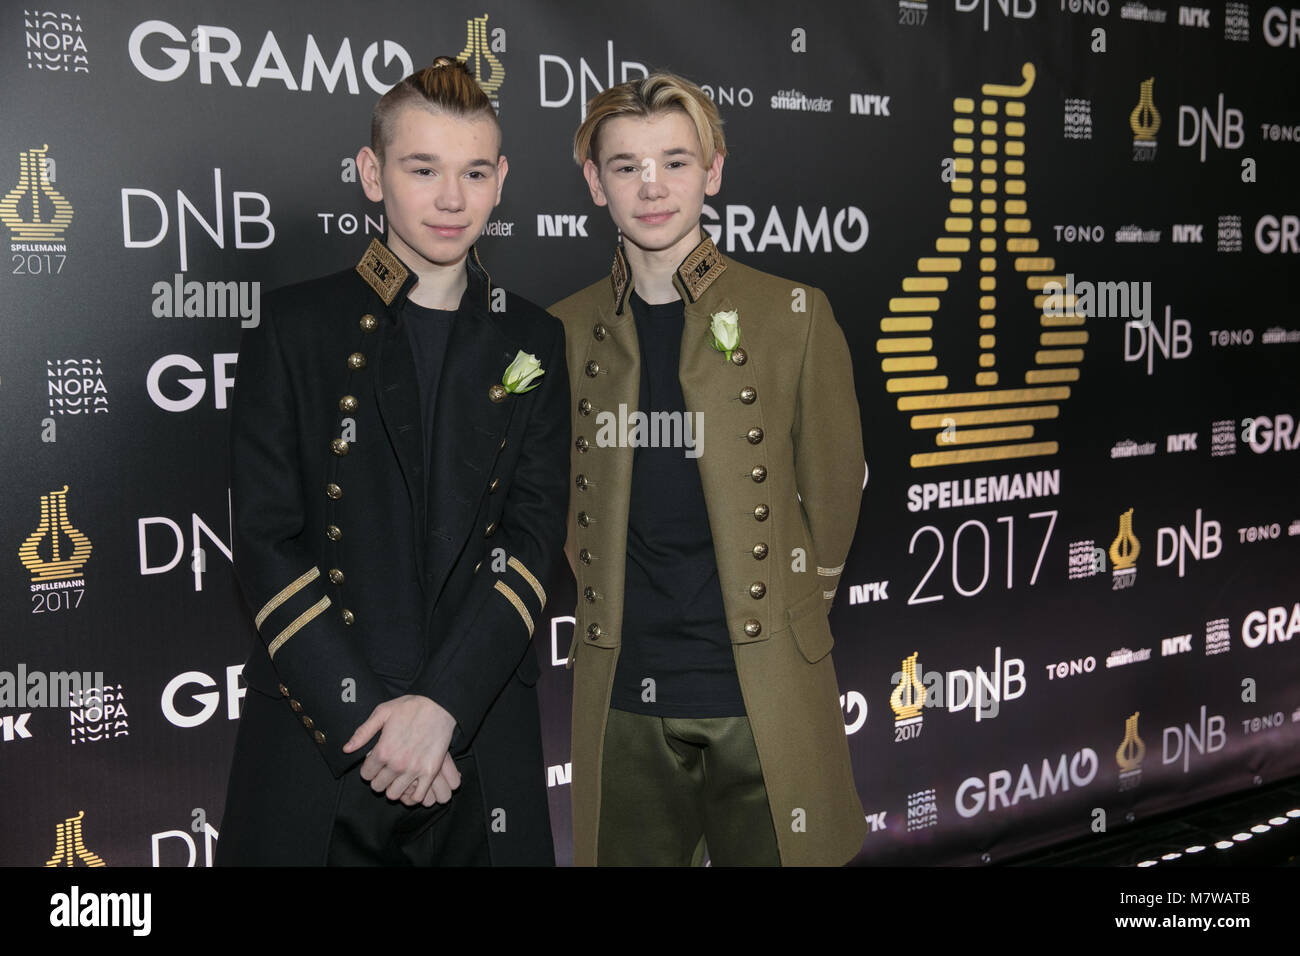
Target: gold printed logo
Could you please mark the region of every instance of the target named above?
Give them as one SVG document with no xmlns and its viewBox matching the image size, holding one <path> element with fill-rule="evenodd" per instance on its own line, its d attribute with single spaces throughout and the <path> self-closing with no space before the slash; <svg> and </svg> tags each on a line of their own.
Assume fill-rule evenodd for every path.
<svg viewBox="0 0 1300 956">
<path fill-rule="evenodd" d="M 925 688 L 916 676 L 916 666 L 919 652 L 915 652 L 902 660 L 902 675 L 890 698 L 890 704 L 896 716 L 896 726 L 919 721 L 926 695 Z"/>
<path fill-rule="evenodd" d="M 1130 125 L 1135 137 L 1135 146 L 1145 145 L 1154 147 L 1156 135 L 1160 127 L 1160 115 L 1154 104 L 1153 95 L 1154 76 L 1141 82 L 1138 105 L 1130 113 Z"/>
<path fill-rule="evenodd" d="M 12 240 L 17 242 L 34 241 L 52 242 L 64 240 L 64 231 L 72 219 L 74 212 L 70 202 L 50 183 L 47 160 L 48 144 L 19 153 L 20 176 L 18 184 L 6 193 L 0 204 L 0 219 L 10 230 Z"/>
<path fill-rule="evenodd" d="M 1132 516 L 1135 509 L 1131 508 L 1120 515 L 1118 534 L 1112 542 L 1108 551 L 1114 570 L 1119 571 L 1133 568 L 1140 551 L 1140 545 L 1132 529 Z"/>
<path fill-rule="evenodd" d="M 489 16 L 485 14 L 480 17 L 467 19 L 467 37 L 466 46 L 456 58 L 467 65 L 483 90 L 493 101 L 493 107 L 497 106 L 497 93 L 504 79 L 505 71 L 499 60 L 492 52 L 488 43 L 486 26 Z M 489 74 L 484 78 L 483 71 L 485 64 Z"/>
<path fill-rule="evenodd" d="M 882 318 L 877 346 L 889 393 L 898 394 L 897 409 L 910 415 L 911 429 L 931 433 L 940 450 L 912 454 L 909 463 L 914 468 L 1054 455 L 1060 450 L 1058 441 L 1038 438 L 1036 429 L 1059 416 L 1059 403 L 1070 397 L 1070 383 L 1077 381 L 1088 335 L 1071 302 L 1066 315 L 1045 315 L 1045 283 L 1066 283 L 1053 258 L 1041 255 L 1027 215 L 1025 169 L 1026 97 L 1037 75 L 1032 63 L 1024 63 L 1021 85 L 982 84 L 980 99 L 954 98 L 953 178 L 944 234 L 934 242 L 936 255 L 916 259 L 916 274 L 902 279 L 902 295 L 889 300 L 889 315 Z M 957 322 L 965 305 L 949 306 L 949 318 L 941 327 L 947 341 L 968 336 L 978 341 L 978 366 L 971 380 L 941 368 L 934 341 L 942 294 L 951 293 L 949 277 L 965 268 L 978 272 L 978 293 L 970 311 L 978 316 L 978 329 L 967 331 Z M 1014 271 L 1010 292 L 1022 275 L 1040 326 L 1035 341 L 1011 330 L 1025 325 L 1021 314 L 1007 320 L 1009 297 L 999 304 L 997 272 L 1009 264 Z M 998 342 L 999 311 L 1007 331 Z"/>
<path fill-rule="evenodd" d="M 71 525 L 68 519 L 66 497 L 69 489 L 66 484 L 62 489 L 40 497 L 40 524 L 25 540 L 19 550 L 21 563 L 32 573 L 34 583 L 77 577 L 91 554 L 92 546 L 87 536 Z M 65 558 L 62 543 L 65 539 L 71 543 L 71 553 Z M 48 555 L 48 559 L 41 556 L 42 550 Z"/>
<path fill-rule="evenodd" d="M 1136 712 L 1126 719 L 1125 736 L 1116 751 L 1116 759 L 1121 771 L 1130 772 L 1137 769 L 1142 762 L 1146 751 L 1145 744 L 1137 734 L 1137 725 L 1140 712 Z"/>
<path fill-rule="evenodd" d="M 86 813 L 82 809 L 75 817 L 69 818 L 56 825 L 56 846 L 52 857 L 45 863 L 45 867 L 74 866 L 74 857 L 89 867 L 105 867 L 105 863 L 100 857 L 86 848 L 82 835 L 82 821 Z"/>
</svg>

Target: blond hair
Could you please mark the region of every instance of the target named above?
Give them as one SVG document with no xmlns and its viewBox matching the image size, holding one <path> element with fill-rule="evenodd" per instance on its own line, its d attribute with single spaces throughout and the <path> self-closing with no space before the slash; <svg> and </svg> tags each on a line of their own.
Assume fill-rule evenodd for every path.
<svg viewBox="0 0 1300 956">
<path fill-rule="evenodd" d="M 574 136 L 574 160 L 581 167 L 589 158 L 596 162 L 599 147 L 598 138 L 601 125 L 610 118 L 622 116 L 645 118 L 673 110 L 684 112 L 695 127 L 703 153 L 702 160 L 706 165 L 712 162 L 715 153 L 726 156 L 726 149 L 721 117 L 715 103 L 699 86 L 680 76 L 665 72 L 656 72 L 642 79 L 615 85 L 593 97 L 587 105 L 587 115 Z"/>
<path fill-rule="evenodd" d="M 490 99 L 464 63 L 452 57 L 438 56 L 431 65 L 406 77 L 381 97 L 372 111 L 371 147 L 383 164 L 385 149 L 392 140 L 397 117 L 403 108 L 412 105 L 458 117 L 471 118 L 482 115 L 490 118 L 500 131 L 500 125 Z"/>
</svg>

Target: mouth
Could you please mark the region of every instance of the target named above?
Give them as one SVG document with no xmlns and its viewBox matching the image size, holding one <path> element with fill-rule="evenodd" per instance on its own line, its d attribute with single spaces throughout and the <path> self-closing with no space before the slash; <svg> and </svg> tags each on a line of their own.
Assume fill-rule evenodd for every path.
<svg viewBox="0 0 1300 956">
<path fill-rule="evenodd" d="M 633 217 L 639 222 L 648 225 L 652 225 L 661 224 L 669 220 L 675 213 L 668 210 L 668 212 L 660 212 L 643 214 Z"/>
<path fill-rule="evenodd" d="M 468 227 L 467 225 L 446 225 L 432 224 L 427 227 L 440 236 L 446 238 L 455 238 L 461 236 Z"/>
</svg>

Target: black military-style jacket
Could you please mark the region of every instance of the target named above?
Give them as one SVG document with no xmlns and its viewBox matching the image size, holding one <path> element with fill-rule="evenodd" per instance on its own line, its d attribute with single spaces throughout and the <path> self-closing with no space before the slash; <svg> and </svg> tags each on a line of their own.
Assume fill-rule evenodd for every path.
<svg viewBox="0 0 1300 956">
<path fill-rule="evenodd" d="M 348 755 L 341 748 L 377 705 L 403 692 L 431 697 L 457 719 L 452 756 L 473 752 L 479 770 L 486 820 L 505 820 L 488 835 L 493 863 L 552 863 L 553 859 L 535 687 L 539 669 L 530 639 L 546 604 L 545 584 L 562 558 L 568 495 L 569 393 L 562 325 L 541 308 L 492 285 L 473 248 L 467 259 L 468 285 L 448 341 L 436 400 L 429 475 L 424 474 L 424 439 L 414 357 L 398 316 L 416 278 L 384 244 L 375 239 L 355 269 L 279 290 L 265 297 L 261 324 L 243 333 L 232 410 L 231 454 L 235 572 L 258 634 L 243 673 L 248 684 L 219 844 L 219 863 L 324 864 L 341 778 L 374 744 Z M 500 386 L 504 371 L 520 351 L 540 359 L 544 373 L 532 391 L 509 395 Z"/>
</svg>

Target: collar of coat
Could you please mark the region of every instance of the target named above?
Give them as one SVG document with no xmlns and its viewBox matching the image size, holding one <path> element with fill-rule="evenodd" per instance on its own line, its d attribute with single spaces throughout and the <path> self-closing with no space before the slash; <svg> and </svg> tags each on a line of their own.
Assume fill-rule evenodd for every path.
<svg viewBox="0 0 1300 956">
<path fill-rule="evenodd" d="M 709 287 L 726 269 L 726 262 L 711 238 L 702 232 L 702 239 L 683 260 L 674 274 L 672 281 L 682 299 L 688 303 L 695 303 Z M 630 267 L 625 256 L 622 240 L 617 244 L 611 272 L 611 283 L 613 294 L 615 315 L 623 315 L 628 295 L 634 284 Z"/>
<path fill-rule="evenodd" d="M 374 238 L 355 267 L 358 274 L 393 311 L 399 311 L 419 278 L 380 239 Z M 491 279 L 478 257 L 477 246 L 471 246 L 466 256 L 468 302 L 484 314 L 490 310 Z"/>
</svg>

